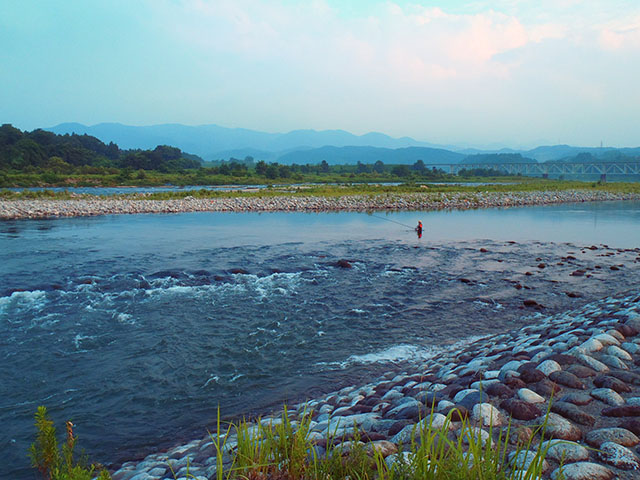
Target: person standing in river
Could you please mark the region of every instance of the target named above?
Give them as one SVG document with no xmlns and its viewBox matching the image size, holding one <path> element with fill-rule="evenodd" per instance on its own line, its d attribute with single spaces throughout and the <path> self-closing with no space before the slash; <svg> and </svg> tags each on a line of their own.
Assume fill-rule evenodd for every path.
<svg viewBox="0 0 640 480">
<path fill-rule="evenodd" d="M 418 224 L 416 228 L 415 229 L 417 233 L 419 239 L 420 238 L 422 237 L 422 229 L 423 231 L 422 222 L 420 221 L 418 221 Z"/>
</svg>

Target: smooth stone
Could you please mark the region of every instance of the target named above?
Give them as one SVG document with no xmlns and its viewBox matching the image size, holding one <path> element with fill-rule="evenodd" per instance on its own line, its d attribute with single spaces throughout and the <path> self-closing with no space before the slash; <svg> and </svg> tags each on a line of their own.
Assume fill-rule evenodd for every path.
<svg viewBox="0 0 640 480">
<path fill-rule="evenodd" d="M 633 433 L 627 429 L 612 427 L 610 428 L 604 428 L 593 430 L 587 433 L 585 439 L 586 443 L 595 448 L 599 448 L 602 443 L 609 442 L 613 442 L 628 447 L 632 447 L 640 443 L 640 439 Z"/>
<path fill-rule="evenodd" d="M 640 345 L 639 345 L 635 343 L 628 342 L 624 342 L 626 343 L 622 343 L 621 348 L 630 354 L 635 354 L 639 352 L 640 350 Z"/>
<path fill-rule="evenodd" d="M 606 388 L 611 389 L 619 393 L 626 393 L 631 392 L 632 389 L 624 382 L 617 378 L 611 375 L 598 375 L 593 381 L 594 385 L 599 388 Z"/>
<path fill-rule="evenodd" d="M 609 371 L 609 375 L 623 382 L 628 385 L 640 385 L 640 376 L 636 373 L 624 370 L 614 370 L 610 372 Z M 631 390 L 629 386 L 628 392 Z"/>
<path fill-rule="evenodd" d="M 566 372 L 567 371 L 575 375 L 579 378 L 585 378 L 598 375 L 596 371 L 583 365 L 579 365 L 575 364 L 576 365 L 571 365 L 566 368 Z"/>
<path fill-rule="evenodd" d="M 389 441 L 385 440 L 379 440 L 368 443 L 366 449 L 372 453 L 376 452 L 380 454 L 384 459 L 390 455 L 398 452 L 397 446 L 393 443 Z"/>
<path fill-rule="evenodd" d="M 475 427 L 473 428 L 465 428 L 464 430 L 458 431 L 458 437 L 462 436 L 462 441 L 466 444 L 470 443 L 471 440 L 476 446 L 479 442 L 483 447 L 488 442 L 493 446 L 493 442 L 489 433 L 485 430 L 479 427 Z"/>
<path fill-rule="evenodd" d="M 550 413 L 546 416 L 542 416 L 538 417 L 537 424 L 542 425 L 546 422 L 546 435 L 552 438 L 572 441 L 576 441 L 582 438 L 582 430 L 558 414 Z"/>
<path fill-rule="evenodd" d="M 615 391 L 609 388 L 597 388 L 590 392 L 591 396 L 609 405 L 614 406 L 620 406 L 625 404 L 625 400 Z"/>
<path fill-rule="evenodd" d="M 612 417 L 628 417 L 630 416 L 635 417 L 640 416 L 640 406 L 636 406 L 624 405 L 625 406 L 610 407 L 602 410 L 602 415 Z"/>
<path fill-rule="evenodd" d="M 562 466 L 555 470 L 551 475 L 552 480 L 612 480 L 616 475 L 608 468 L 600 464 L 588 462 L 578 462 Z"/>
<path fill-rule="evenodd" d="M 586 385 L 575 375 L 569 372 L 565 371 L 557 371 L 553 372 L 549 375 L 549 379 L 556 383 L 570 388 L 583 390 L 586 389 Z"/>
<path fill-rule="evenodd" d="M 640 419 L 630 418 L 623 418 L 618 426 L 619 427 L 628 430 L 635 434 L 636 436 L 640 436 Z"/>
<path fill-rule="evenodd" d="M 517 394 L 520 399 L 528 403 L 536 404 L 537 403 L 545 403 L 546 399 L 531 390 L 526 388 L 521 388 L 523 389 L 518 390 Z"/>
<path fill-rule="evenodd" d="M 625 341 L 625 335 L 622 334 L 622 332 L 616 329 L 610 329 L 605 332 L 605 334 L 607 334 L 613 337 L 621 343 Z"/>
<path fill-rule="evenodd" d="M 541 370 L 530 368 L 524 370 L 520 372 L 520 378 L 523 382 L 527 383 L 535 383 L 547 377 Z"/>
<path fill-rule="evenodd" d="M 532 386 L 532 390 L 544 397 L 550 397 L 555 396 L 561 391 L 561 387 L 555 383 L 547 379 L 545 379 Z"/>
<path fill-rule="evenodd" d="M 544 473 L 550 468 L 549 463 L 543 459 L 540 463 L 540 457 L 536 451 L 526 450 L 521 450 L 517 452 L 511 452 L 508 457 L 510 465 L 514 468 L 520 470 L 528 470 L 531 465 L 533 464 L 541 467 L 541 472 Z"/>
<path fill-rule="evenodd" d="M 583 446 L 577 443 L 564 440 L 559 440 L 556 439 L 543 442 L 540 449 L 544 452 L 546 449 L 546 458 L 560 462 L 571 463 L 589 460 L 589 450 Z"/>
<path fill-rule="evenodd" d="M 605 373 L 609 371 L 609 367 L 603 363 L 588 355 L 582 354 L 577 354 L 576 357 L 582 364 L 596 371 L 596 372 Z"/>
<path fill-rule="evenodd" d="M 554 371 L 559 371 L 563 368 L 556 361 L 552 360 L 545 360 L 536 367 L 536 368 L 548 377 Z"/>
<path fill-rule="evenodd" d="M 582 425 L 593 426 L 596 420 L 593 416 L 583 411 L 577 406 L 575 404 L 559 401 L 551 404 L 551 411 Z"/>
<path fill-rule="evenodd" d="M 603 349 L 604 347 L 602 343 L 598 340 L 592 337 L 580 345 L 580 348 L 586 353 L 592 353 L 597 352 Z"/>
<path fill-rule="evenodd" d="M 503 409 L 512 417 L 519 420 L 532 420 L 541 416 L 542 414 L 541 410 L 535 405 L 526 401 L 513 398 L 509 399 L 505 399 L 499 406 Z"/>
<path fill-rule="evenodd" d="M 598 453 L 599 459 L 610 465 L 623 470 L 637 470 L 640 466 L 640 460 L 634 452 L 627 448 L 616 443 L 610 442 L 605 442 L 600 445 Z"/>
<path fill-rule="evenodd" d="M 624 361 L 633 361 L 633 359 L 631 355 L 620 347 L 614 345 L 610 345 L 606 350 L 607 354 L 618 358 Z"/>
<path fill-rule="evenodd" d="M 631 397 L 626 399 L 626 404 L 632 406 L 640 406 L 640 397 Z"/>
<path fill-rule="evenodd" d="M 608 355 L 601 355 L 600 361 L 606 365 L 612 368 L 625 370 L 629 369 L 628 365 L 622 360 L 616 356 Z"/>
<path fill-rule="evenodd" d="M 491 380 L 498 379 L 499 373 L 499 371 L 497 370 L 492 370 L 484 372 L 483 377 L 486 380 Z"/>
<path fill-rule="evenodd" d="M 501 382 L 497 382 L 487 386 L 485 390 L 487 394 L 491 396 L 495 396 L 501 398 L 507 398 L 511 397 L 515 394 L 514 390 Z"/>
<path fill-rule="evenodd" d="M 606 333 L 603 333 L 596 335 L 592 338 L 598 341 L 604 346 L 614 345 L 618 346 L 620 345 L 620 341 L 615 338 L 611 335 Z"/>
<path fill-rule="evenodd" d="M 472 412 L 472 420 L 479 422 L 483 426 L 502 426 L 505 422 L 504 415 L 492 405 L 488 403 L 479 403 L 474 406 Z"/>
<path fill-rule="evenodd" d="M 582 406 L 583 405 L 587 405 L 593 401 L 593 397 L 586 393 L 576 392 L 572 392 L 562 396 L 557 400 Z"/>
<path fill-rule="evenodd" d="M 467 394 L 456 404 L 468 409 L 466 410 L 471 410 L 475 405 L 487 401 L 488 394 L 478 391 Z"/>
<path fill-rule="evenodd" d="M 479 393 L 479 390 L 475 389 L 464 389 L 455 394 L 453 400 L 455 403 L 459 403 L 466 396 L 472 393 Z"/>
<path fill-rule="evenodd" d="M 521 360 L 512 360 L 504 364 L 500 369 L 500 373 L 508 371 L 517 371 L 518 368 L 525 362 Z"/>
</svg>

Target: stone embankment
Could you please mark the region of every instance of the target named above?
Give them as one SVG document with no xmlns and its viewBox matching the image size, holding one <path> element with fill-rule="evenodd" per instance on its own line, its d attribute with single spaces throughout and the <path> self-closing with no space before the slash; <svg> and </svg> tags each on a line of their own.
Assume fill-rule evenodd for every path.
<svg viewBox="0 0 640 480">
<path fill-rule="evenodd" d="M 569 191 L 457 193 L 426 193 L 351 195 L 332 197 L 296 196 L 206 198 L 187 197 L 182 199 L 152 200 L 141 197 L 122 198 L 114 197 L 82 197 L 66 200 L 41 199 L 21 200 L 0 200 L 0 219 L 41 218 L 146 213 L 215 212 L 306 212 L 413 210 L 466 209 L 474 208 L 505 207 L 576 202 L 624 200 L 640 200 L 640 194 L 626 194 L 595 191 L 567 190 Z"/>
<path fill-rule="evenodd" d="M 460 417 L 466 417 L 483 438 L 498 437 L 511 420 L 511 440 L 524 442 L 532 438 L 532 451 L 543 441 L 548 448 L 542 478 L 574 480 L 626 480 L 640 477 L 640 335 L 640 296 L 636 293 L 625 293 L 588 304 L 580 309 L 536 320 L 535 324 L 504 334 L 485 338 L 447 350 L 416 370 L 386 375 L 367 385 L 348 387 L 319 399 L 295 406 L 289 413 L 295 418 L 305 411 L 313 410 L 310 434 L 319 455 L 323 454 L 329 429 L 340 442 L 351 440 L 355 424 L 363 433 L 360 440 L 383 453 L 388 464 L 403 453 L 398 451 L 402 444 L 407 445 L 418 422 L 431 421 L 437 427 L 453 408 L 459 411 L 452 419 L 450 436 L 460 435 Z M 140 463 L 126 462 L 113 476 L 114 480 L 151 480 L 172 478 L 169 463 L 180 478 L 188 473 L 199 480 L 212 478 L 216 471 L 215 449 L 209 436 L 163 453 L 151 454 Z M 533 453 L 522 452 L 512 458 L 515 468 L 524 469 Z M 544 438 L 534 431 L 544 420 L 549 411 Z M 226 445 L 233 446 L 232 436 Z M 436 406 L 432 414 L 429 405 Z"/>
</svg>

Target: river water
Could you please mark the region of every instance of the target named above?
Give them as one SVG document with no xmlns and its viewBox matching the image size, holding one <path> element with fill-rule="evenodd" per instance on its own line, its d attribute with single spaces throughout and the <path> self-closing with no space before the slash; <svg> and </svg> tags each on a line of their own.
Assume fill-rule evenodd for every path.
<svg viewBox="0 0 640 480">
<path fill-rule="evenodd" d="M 38 405 L 46 404 L 61 430 L 64 419 L 73 419 L 81 444 L 94 460 L 113 465 L 202 434 L 214 422 L 218 405 L 225 416 L 256 413 L 315 396 L 437 354 L 438 348 L 464 339 L 517 327 L 542 313 L 522 310 L 522 295 L 534 295 L 550 314 L 631 286 L 640 279 L 637 247 L 640 243 L 640 202 L 615 202 L 450 212 L 344 213 L 301 214 L 289 213 L 196 213 L 165 215 L 131 215 L 0 222 L 0 449 L 7 478 L 31 479 L 26 452 L 34 432 L 32 417 Z M 578 265 L 592 270 L 585 280 L 568 275 Z M 420 240 L 411 228 L 421 219 L 426 228 Z M 609 263 L 623 266 L 619 274 L 608 269 Z M 566 291 L 580 291 L 579 298 L 566 296 Z M 574 263 L 560 260 L 570 254 L 577 258 Z M 514 282 L 526 283 L 523 290 L 513 288 Z"/>
</svg>

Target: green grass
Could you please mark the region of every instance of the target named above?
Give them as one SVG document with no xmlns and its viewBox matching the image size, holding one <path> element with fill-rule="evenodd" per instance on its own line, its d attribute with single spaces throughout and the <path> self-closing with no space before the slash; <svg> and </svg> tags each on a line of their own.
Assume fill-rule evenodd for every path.
<svg viewBox="0 0 640 480">
<path fill-rule="evenodd" d="M 157 192 L 149 194 L 131 194 L 115 195 L 109 198 L 134 198 L 158 200 L 181 199 L 186 197 L 203 198 L 264 197 L 289 196 L 308 196 L 335 197 L 355 195 L 411 194 L 468 193 L 471 200 L 475 194 L 495 192 L 530 192 L 539 191 L 550 192 L 572 190 L 610 192 L 615 193 L 640 193 L 640 183 L 607 183 L 530 179 L 520 178 L 518 183 L 497 184 L 477 186 L 446 184 L 407 183 L 395 186 L 389 185 L 359 184 L 286 186 L 270 187 L 254 191 L 225 191 L 201 189 L 165 192 Z M 5 189 L 0 191 L 0 199 L 68 199 L 93 197 L 90 195 L 77 195 L 67 191 L 57 192 L 50 190 L 16 192 Z"/>
<path fill-rule="evenodd" d="M 296 420 L 292 420 L 286 407 L 280 416 L 269 420 L 258 419 L 252 423 L 244 420 L 222 424 L 219 410 L 215 432 L 210 435 L 216 454 L 216 480 L 324 480 L 333 479 L 384 480 L 535 480 L 542 474 L 546 451 L 541 446 L 545 438 L 546 422 L 538 426 L 528 440 L 514 445 L 511 436 L 511 425 L 496 431 L 489 427 L 490 442 L 482 438 L 477 427 L 466 418 L 456 424 L 457 434 L 452 433 L 451 411 L 439 429 L 432 425 L 433 407 L 432 414 L 414 426 L 409 444 L 399 446 L 399 452 L 384 458 L 380 451 L 361 441 L 361 433 L 354 424 L 353 433 L 347 438 L 336 435 L 337 430 L 328 428 L 325 453 L 318 449 L 316 437 L 310 434 L 312 425 L 312 412 L 303 412 Z M 74 460 L 75 437 L 68 433 L 66 446 L 59 452 L 54 426 L 43 407 L 39 407 L 36 415 L 37 437 L 30 450 L 33 465 L 45 480 L 88 480 L 95 477 L 96 466 L 87 466 Z M 532 458 L 528 465 L 514 465 L 509 453 L 532 452 Z M 102 470 L 98 480 L 111 479 L 106 470 Z M 187 472 L 186 478 L 196 478 Z M 539 445 L 533 449 L 534 439 Z M 170 465 L 174 478 L 176 473 Z"/>
</svg>

